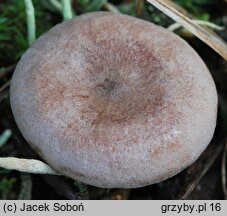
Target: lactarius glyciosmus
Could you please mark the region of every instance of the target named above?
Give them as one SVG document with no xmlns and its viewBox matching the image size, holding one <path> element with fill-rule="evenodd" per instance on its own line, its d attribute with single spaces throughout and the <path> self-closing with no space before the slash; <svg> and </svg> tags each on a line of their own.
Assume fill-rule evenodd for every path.
<svg viewBox="0 0 227 216">
<path fill-rule="evenodd" d="M 213 80 L 206 66 L 196 52 L 182 39 L 163 28 L 142 20 L 125 15 L 102 12 L 96 12 L 80 16 L 56 26 L 38 39 L 25 53 L 18 64 L 13 77 L 10 92 L 10 97 L 12 109 L 16 122 L 23 136 L 44 160 L 60 173 L 82 182 L 96 186 L 112 188 L 116 187 L 129 188 L 138 187 L 158 182 L 175 175 L 195 161 L 209 143 L 213 135 L 216 123 L 217 107 L 217 94 Z"/>
</svg>

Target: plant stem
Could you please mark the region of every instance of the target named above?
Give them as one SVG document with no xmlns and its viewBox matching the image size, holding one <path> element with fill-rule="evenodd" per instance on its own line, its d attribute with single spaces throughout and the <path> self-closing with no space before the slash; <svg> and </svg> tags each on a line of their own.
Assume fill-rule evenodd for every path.
<svg viewBox="0 0 227 216">
<path fill-rule="evenodd" d="M 27 19 L 27 25 L 28 37 L 28 41 L 29 47 L 36 39 L 36 31 L 35 18 L 34 7 L 32 1 L 33 0 L 24 0 L 25 4 Z"/>
<path fill-rule="evenodd" d="M 12 157 L 0 157 L 0 167 L 2 168 L 24 172 L 36 174 L 45 174 L 60 175 L 48 165 L 41 161 L 32 159 L 23 159 Z"/>
<path fill-rule="evenodd" d="M 64 20 L 68 20 L 72 18 L 73 16 L 71 4 L 71 0 L 61 0 L 62 4 L 62 11 Z"/>
<path fill-rule="evenodd" d="M 112 4 L 108 2 L 106 2 L 103 6 L 105 9 L 111 12 L 116 13 L 120 13 L 120 11 Z"/>
<path fill-rule="evenodd" d="M 11 130 L 7 129 L 0 135 L 0 148 L 6 143 L 11 136 L 12 134 Z"/>
<path fill-rule="evenodd" d="M 56 10 L 61 11 L 62 11 L 62 7 L 61 3 L 57 0 L 49 0 L 49 1 Z"/>
</svg>

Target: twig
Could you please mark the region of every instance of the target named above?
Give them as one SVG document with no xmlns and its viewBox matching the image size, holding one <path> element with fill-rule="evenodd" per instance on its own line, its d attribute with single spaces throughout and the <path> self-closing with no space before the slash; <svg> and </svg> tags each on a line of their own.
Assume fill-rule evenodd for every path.
<svg viewBox="0 0 227 216">
<path fill-rule="evenodd" d="M 0 79 L 12 73 L 15 68 L 16 64 L 12 64 L 14 65 L 11 65 L 5 68 L 1 69 L 0 75 Z"/>
<path fill-rule="evenodd" d="M 191 177 L 187 182 L 187 184 L 185 188 L 183 185 L 183 189 L 180 194 L 178 198 L 179 199 L 187 199 L 188 197 L 194 189 L 198 184 L 203 177 L 207 172 L 216 159 L 221 153 L 223 149 L 223 145 L 224 143 L 223 141 L 219 143 L 218 142 L 218 146 L 216 142 L 210 144 L 208 147 L 199 158 L 195 163 L 188 168 L 188 172 L 189 172 Z"/>
<path fill-rule="evenodd" d="M 67 20 L 72 19 L 73 16 L 71 4 L 71 0 L 61 0 L 62 4 L 62 11 L 64 20 Z"/>
<path fill-rule="evenodd" d="M 11 80 L 8 80 L 7 82 L 0 87 L 0 92 L 4 91 L 6 89 L 10 86 Z"/>
<path fill-rule="evenodd" d="M 216 25 L 216 24 L 206 21 L 200 20 L 192 20 L 193 22 L 197 24 L 206 26 L 211 28 L 212 29 L 219 31 L 221 31 L 225 29 L 225 27 Z M 179 23 L 175 23 L 171 25 L 167 28 L 167 29 L 171 31 L 174 31 L 182 27 L 183 26 Z"/>
<path fill-rule="evenodd" d="M 28 40 L 29 47 L 36 39 L 36 33 L 35 16 L 34 7 L 32 1 L 33 0 L 24 0 L 26 9 L 27 21 Z"/>
<path fill-rule="evenodd" d="M 227 60 L 227 45 L 224 40 L 215 33 L 209 29 L 203 27 L 198 24 L 194 23 L 190 17 L 181 12 L 180 7 L 180 6 L 176 4 L 169 0 L 146 0 L 150 3 L 156 7 L 174 20 L 179 23 L 189 31 L 200 39 L 208 45 L 218 53 L 226 60 Z"/>
<path fill-rule="evenodd" d="M 222 175 L 222 186 L 224 195 L 224 199 L 227 200 L 227 193 L 226 178 L 226 158 L 227 154 L 226 156 L 227 148 L 227 141 L 226 139 L 225 148 L 223 154 L 222 161 L 222 165 L 221 169 Z"/>
<path fill-rule="evenodd" d="M 141 14 L 141 9 L 143 0 L 136 0 L 136 15 L 138 18 Z"/>
<path fill-rule="evenodd" d="M 64 196 L 69 199 L 72 200 L 81 200 L 86 199 L 83 194 L 76 192 L 73 187 L 72 187 L 66 183 L 65 179 L 61 178 L 57 176 L 49 175 L 42 175 L 41 177 L 56 191 L 59 195 Z"/>
<path fill-rule="evenodd" d="M 48 165 L 41 161 L 32 159 L 21 159 L 13 157 L 1 157 L 0 160 L 0 167 L 7 169 L 15 170 L 23 172 L 31 173 L 36 174 L 44 174 L 61 175 L 58 173 L 54 170 Z"/>
<path fill-rule="evenodd" d="M 9 92 L 10 91 L 7 90 L 0 92 L 0 103 L 6 98 Z"/>
<path fill-rule="evenodd" d="M 7 129 L 5 130 L 4 131 L 0 136 L 0 148 L 3 147 L 8 140 L 11 136 L 12 134 L 11 130 Z"/>
</svg>

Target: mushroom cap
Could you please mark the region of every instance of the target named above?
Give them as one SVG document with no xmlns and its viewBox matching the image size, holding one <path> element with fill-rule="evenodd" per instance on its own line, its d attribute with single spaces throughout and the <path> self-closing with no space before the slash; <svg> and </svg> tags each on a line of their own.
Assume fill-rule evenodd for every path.
<svg viewBox="0 0 227 216">
<path fill-rule="evenodd" d="M 43 35 L 28 49 L 19 62 L 13 75 L 10 92 L 11 107 L 17 124 L 23 136 L 39 155 L 57 171 L 76 180 L 89 184 L 101 187 L 114 188 L 114 187 L 131 188 L 143 186 L 164 180 L 176 174 L 188 166 L 197 159 L 209 143 L 215 130 L 217 110 L 217 92 L 212 78 L 207 68 L 199 56 L 184 40 L 163 28 L 142 20 L 125 15 L 106 12 L 96 12 L 79 16 L 71 20 L 58 25 Z"/>
</svg>

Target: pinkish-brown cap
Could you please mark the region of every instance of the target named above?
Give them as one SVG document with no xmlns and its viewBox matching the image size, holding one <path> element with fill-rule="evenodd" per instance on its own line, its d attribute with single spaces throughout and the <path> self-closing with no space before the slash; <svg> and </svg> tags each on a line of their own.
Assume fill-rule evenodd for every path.
<svg viewBox="0 0 227 216">
<path fill-rule="evenodd" d="M 12 109 L 17 125 L 25 138 L 44 160 L 60 173 L 82 182 L 96 186 L 112 188 L 116 187 L 129 188 L 138 187 L 158 182 L 173 176 L 191 164 L 199 156 L 209 143 L 213 135 L 216 123 L 217 107 L 217 94 L 213 80 L 206 66 L 196 52 L 182 39 L 163 28 L 142 20 L 125 15 L 102 12 L 96 12 L 80 16 L 56 26 L 38 39 L 25 53 L 18 64 L 13 77 L 10 92 L 10 97 Z"/>
</svg>

